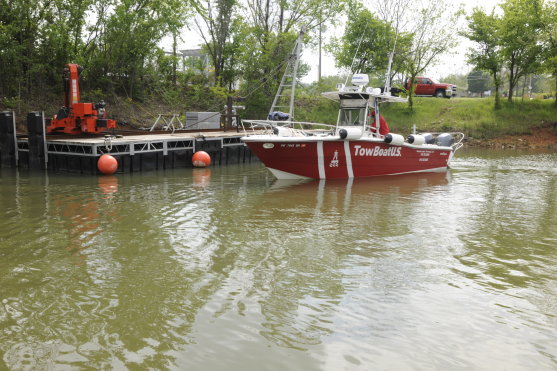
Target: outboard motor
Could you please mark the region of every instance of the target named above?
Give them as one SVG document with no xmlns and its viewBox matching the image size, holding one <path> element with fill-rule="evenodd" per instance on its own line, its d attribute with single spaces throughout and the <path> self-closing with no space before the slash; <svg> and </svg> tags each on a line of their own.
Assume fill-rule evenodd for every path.
<svg viewBox="0 0 557 371">
<path fill-rule="evenodd" d="M 454 141 L 454 139 L 451 134 L 447 133 L 443 133 L 439 135 L 438 135 L 436 139 L 436 144 L 439 146 L 447 147 L 451 147 L 453 145 Z"/>
<path fill-rule="evenodd" d="M 427 144 L 433 144 L 435 143 L 435 139 L 433 135 L 430 133 L 422 133 L 424 134 L 420 134 L 424 137 L 426 145 Z"/>
</svg>

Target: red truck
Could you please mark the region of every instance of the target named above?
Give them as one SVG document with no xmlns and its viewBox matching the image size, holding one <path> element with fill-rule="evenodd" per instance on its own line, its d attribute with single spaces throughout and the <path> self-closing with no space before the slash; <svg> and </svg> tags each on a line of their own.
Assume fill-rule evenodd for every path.
<svg viewBox="0 0 557 371">
<path fill-rule="evenodd" d="M 433 79 L 425 77 L 416 77 L 414 81 L 415 93 L 416 96 L 430 96 L 451 98 L 456 96 L 457 86 L 452 84 L 442 83 L 438 82 Z M 409 80 L 407 80 L 405 85 L 405 89 L 409 91 L 410 87 Z"/>
</svg>

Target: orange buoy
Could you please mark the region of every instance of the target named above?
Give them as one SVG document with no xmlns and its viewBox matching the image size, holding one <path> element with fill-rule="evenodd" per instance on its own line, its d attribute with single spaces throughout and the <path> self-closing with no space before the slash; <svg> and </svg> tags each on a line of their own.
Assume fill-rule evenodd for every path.
<svg viewBox="0 0 557 371">
<path fill-rule="evenodd" d="M 108 154 L 104 154 L 99 158 L 97 166 L 100 172 L 107 175 L 111 175 L 115 173 L 118 167 L 118 163 L 116 159 L 112 156 Z"/>
<path fill-rule="evenodd" d="M 210 155 L 207 153 L 203 151 L 196 151 L 192 158 L 192 162 L 194 167 L 206 167 L 210 165 L 211 161 Z"/>
</svg>

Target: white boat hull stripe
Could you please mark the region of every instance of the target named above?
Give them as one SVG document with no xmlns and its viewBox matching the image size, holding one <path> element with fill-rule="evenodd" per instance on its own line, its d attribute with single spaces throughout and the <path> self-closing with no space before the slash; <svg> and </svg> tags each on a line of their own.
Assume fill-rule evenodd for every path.
<svg viewBox="0 0 557 371">
<path fill-rule="evenodd" d="M 346 161 L 347 173 L 348 178 L 352 178 L 354 177 L 352 164 L 351 157 L 350 149 L 349 145 L 349 141 L 345 141 L 344 144 L 344 149 Z"/>
<path fill-rule="evenodd" d="M 318 166 L 319 178 L 321 179 L 325 179 L 326 177 L 324 163 L 324 162 L 323 141 L 318 141 L 317 144 L 317 150 Z"/>
</svg>

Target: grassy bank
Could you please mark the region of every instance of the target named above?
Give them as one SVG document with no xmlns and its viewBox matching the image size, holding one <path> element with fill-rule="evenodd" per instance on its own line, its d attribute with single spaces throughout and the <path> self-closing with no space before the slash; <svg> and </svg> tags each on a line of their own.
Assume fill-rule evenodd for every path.
<svg viewBox="0 0 557 371">
<path fill-rule="evenodd" d="M 522 102 L 518 100 L 511 104 L 506 101 L 502 102 L 502 108 L 494 111 L 494 101 L 490 98 L 477 99 L 465 98 L 448 99 L 420 98 L 415 101 L 414 111 L 410 111 L 405 105 L 387 105 L 383 111 L 384 115 L 393 128 L 402 131 L 406 128 L 411 128 L 414 123 L 422 131 L 462 131 L 470 137 L 485 139 L 510 135 L 531 134 L 533 129 L 557 123 L 557 109 L 551 100 L 530 100 Z"/>
<path fill-rule="evenodd" d="M 107 117 L 125 123 L 134 128 L 150 127 L 155 121 L 159 114 L 179 114 L 183 122 L 185 122 L 185 112 L 208 111 L 217 111 L 222 110 L 226 103 L 227 96 L 224 89 L 200 86 L 192 86 L 187 92 L 187 97 L 173 96 L 171 91 L 154 91 L 142 101 L 134 100 L 125 97 L 103 93 L 102 91 L 97 90 L 82 92 L 81 101 L 94 103 L 104 100 L 107 104 Z M 18 130 L 26 131 L 26 116 L 28 112 L 37 111 L 43 111 L 46 118 L 50 118 L 57 113 L 63 102 L 63 93 L 56 94 L 51 92 L 45 92 L 34 96 L 34 100 L 19 100 L 15 98 L 9 98 L 0 99 L 0 111 L 15 111 Z"/>
<path fill-rule="evenodd" d="M 531 134 L 533 129 L 537 128 L 557 125 L 557 110 L 553 100 L 529 100 L 522 102 L 518 100 L 511 104 L 503 100 L 501 110 L 494 110 L 494 102 L 492 98 L 458 98 L 450 99 L 428 98 L 415 98 L 414 108 L 411 112 L 406 104 L 383 104 L 381 112 L 385 117 L 392 131 L 404 134 L 411 132 L 413 123 L 421 131 L 441 132 L 446 131 L 462 131 L 469 137 L 480 139 L 487 139 L 509 135 Z M 308 99 L 300 101 L 296 109 L 296 116 L 298 120 L 329 123 L 337 121 L 337 106 L 332 102 L 322 99 Z"/>
<path fill-rule="evenodd" d="M 546 127 L 557 136 L 557 108 L 552 100 L 527 100 L 522 103 L 519 99 L 510 105 L 505 99 L 500 110 L 495 111 L 493 98 L 459 98 L 451 99 L 429 98 L 415 98 L 414 110 L 410 111 L 407 104 L 400 103 L 384 104 L 381 111 L 385 117 L 392 131 L 405 135 L 411 132 L 413 123 L 420 132 L 430 131 L 434 132 L 455 131 L 464 132 L 468 138 L 488 139 L 512 135 L 530 134 L 537 128 Z M 183 116 L 186 111 L 220 111 L 226 102 L 226 94 L 208 89 L 192 89 L 187 100 L 173 99 L 160 94 L 155 94 L 142 102 L 133 101 L 120 97 L 89 94 L 84 94 L 84 101 L 96 102 L 103 98 L 108 101 L 108 113 L 111 118 L 127 122 L 134 127 L 150 127 L 159 113 L 177 113 Z M 303 93 L 296 99 L 295 118 L 299 121 L 317 122 L 335 124 L 338 113 L 338 103 L 323 98 Z M 28 111 L 44 110 L 46 117 L 53 117 L 61 103 L 61 97 L 44 95 L 34 102 L 16 102 L 0 101 L 0 110 L 16 110 L 20 129 L 25 130 L 25 116 Z M 246 111 L 239 111 L 242 118 L 259 119 L 265 118 L 266 112 L 254 117 Z"/>
</svg>

